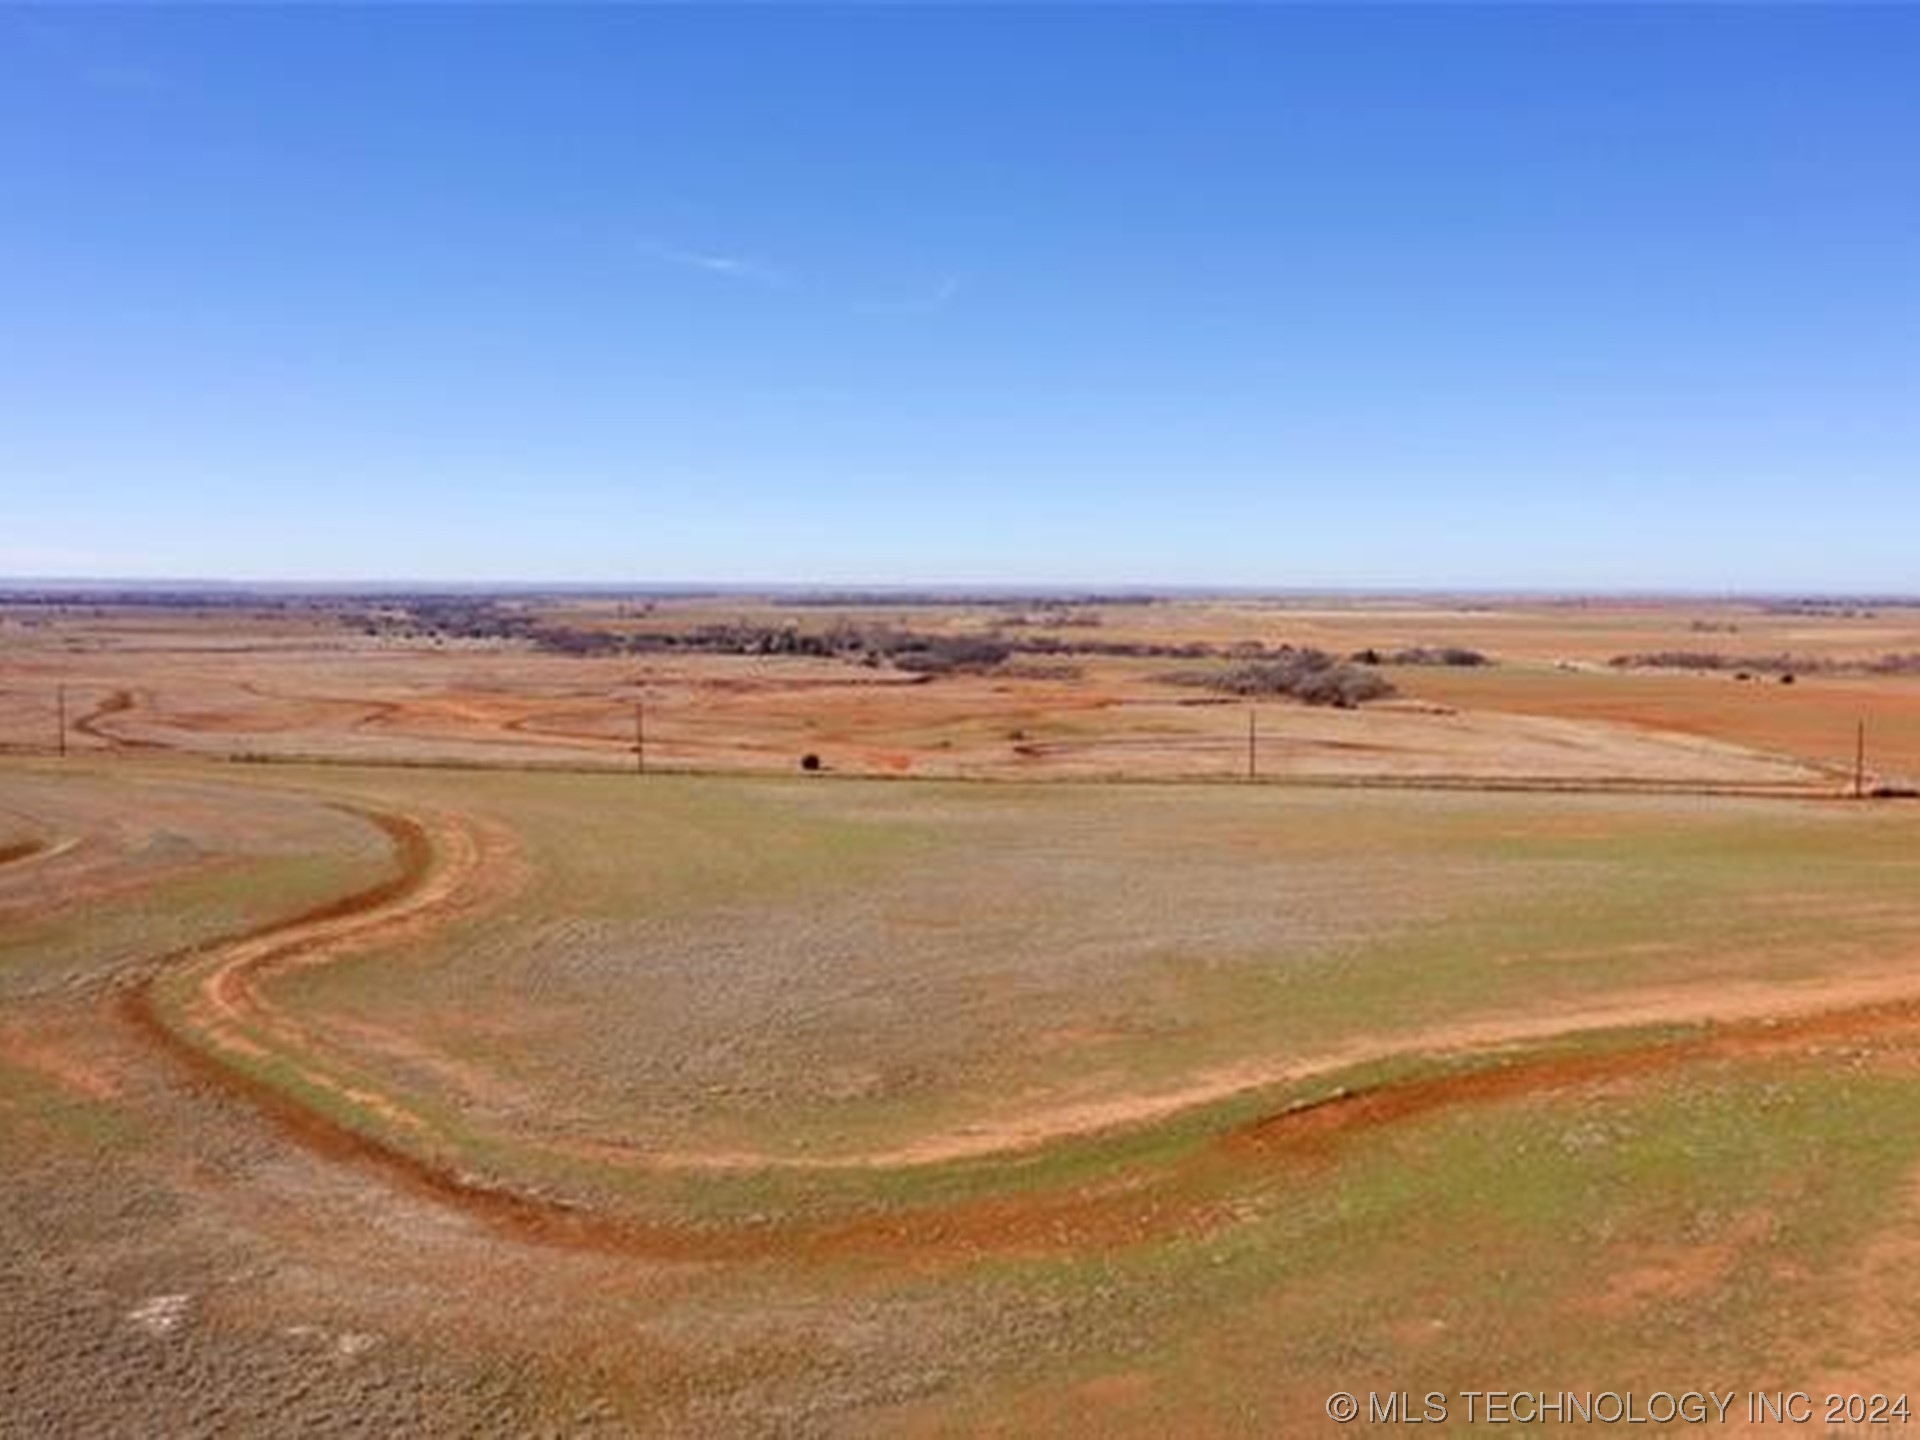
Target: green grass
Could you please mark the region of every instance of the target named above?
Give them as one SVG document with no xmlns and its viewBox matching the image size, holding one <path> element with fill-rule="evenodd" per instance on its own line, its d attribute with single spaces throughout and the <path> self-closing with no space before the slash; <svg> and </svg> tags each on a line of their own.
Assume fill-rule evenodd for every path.
<svg viewBox="0 0 1920 1440">
<path fill-rule="evenodd" d="M 284 1004 L 403 1028 L 552 1102 L 556 1124 L 681 1149 L 746 1147 L 814 1157 L 882 1148 L 991 1114 L 1174 1085 L 1208 1068 L 1313 1055 L 1359 1036 L 1385 1037 L 1488 1015 L 1568 1012 L 1635 987 L 1816 976 L 1920 946 L 1912 825 L 1869 812 L 1796 804 L 1595 797 L 1364 795 L 1203 787 L 989 787 L 568 776 L 380 775 L 351 782 L 392 801 L 470 808 L 500 818 L 523 838 L 532 880 L 494 911 L 395 954 L 373 952 L 275 982 Z"/>
<path fill-rule="evenodd" d="M 524 1087 L 525 1104 L 494 1109 L 373 1053 L 319 1057 L 323 1074 L 390 1092 L 429 1127 L 420 1140 L 320 1086 L 286 1056 L 236 1063 L 347 1128 L 417 1147 L 450 1165 L 631 1213 L 703 1226 L 1052 1202 L 1126 1183 L 1163 1217 L 1127 1237 L 971 1254 L 857 1254 L 714 1268 L 681 1338 L 751 1315 L 840 1316 L 861 1345 L 923 1313 L 940 1318 L 939 1419 L 958 1428 L 1036 1433 L 1301 1432 L 1329 1390 L 1806 1386 L 1910 1350 L 1920 1276 L 1869 1248 L 1909 1216 L 1920 1157 L 1920 1082 L 1886 1036 L 1869 1059 L 1813 1042 L 1525 1097 L 1460 1104 L 1309 1146 L 1224 1144 L 1222 1136 L 1297 1101 L 1501 1062 L 1408 1053 L 1023 1154 L 910 1169 L 663 1175 L 618 1170 L 542 1148 L 545 1135 L 631 1132 L 688 1148 L 749 1142 L 797 1156 L 892 1143 L 1003 1110 L 1168 1083 L 1234 1058 L 1305 1055 L 1354 1035 L 1402 1036 L 1491 1013 L 1562 1015 L 1638 986 L 1816 975 L 1912 953 L 1920 941 L 1912 822 L 1896 813 L 1833 806 L 1586 797 L 1367 795 L 1215 787 L 1043 788 L 677 780 L 618 788 L 597 777 L 328 771 L 248 783 L 323 786 L 366 801 L 481 813 L 522 837 L 530 880 L 494 908 L 424 942 L 286 976 L 271 993 L 321 1023 L 332 1014 L 400 1029 Z M 84 1148 L 140 1143 L 117 1108 L 76 1101 L 33 1072 L 0 1069 L 0 1141 L 25 1153 L 57 1134 Z M 1528 1057 L 1655 1045 L 1681 1030 L 1594 1033 L 1531 1048 Z M 837 1098 L 811 1082 L 854 1059 L 873 1059 L 885 1083 Z M 325 877 L 284 854 L 285 880 L 244 900 L 264 910 Z M 657 1291 L 610 1287 L 593 1302 L 650 1323 Z M 162 1012 L 177 1023 L 194 976 L 183 968 L 160 981 Z"/>
<path fill-rule="evenodd" d="M 387 863 L 385 843 L 359 820 L 338 813 L 309 797 L 257 793 L 243 785 L 206 785 L 195 770 L 173 766 L 158 777 L 79 763 L 53 777 L 28 768 L 0 770 L 0 800 L 45 812 L 56 831 L 89 837 L 77 853 L 30 862 L 16 874 L 0 873 L 0 1001 L 95 983 L 118 969 L 291 914 L 363 884 Z"/>
<path fill-rule="evenodd" d="M 375 1053 L 326 1056 L 326 1069 L 387 1093 L 433 1126 L 437 1144 L 495 1172 L 719 1220 L 755 1211 L 911 1206 L 1008 1186 L 1045 1190 L 1180 1156 L 1222 1128 L 1316 1087 L 1271 1086 L 1140 1130 L 1050 1146 L 1038 1155 L 909 1170 L 639 1178 L 539 1150 L 542 1135 L 624 1136 L 640 1149 L 736 1149 L 828 1158 L 961 1130 L 983 1117 L 1178 1085 L 1211 1067 L 1314 1056 L 1357 1036 L 1386 1038 L 1496 1013 L 1557 1015 L 1636 986 L 1811 975 L 1920 944 L 1912 824 L 1881 812 L 1785 803 L 1598 797 L 1361 794 L 1224 787 L 1030 787 L 327 770 L 265 773 L 261 787 L 319 787 L 358 801 L 479 813 L 507 824 L 523 844 L 528 883 L 482 914 L 398 951 L 371 951 L 269 982 L 275 999 L 299 1012 L 395 1028 L 518 1087 L 528 1101 L 507 1115 Z"/>
<path fill-rule="evenodd" d="M 1073 1400 L 1073 1385 L 1121 1373 L 1195 1430 L 1301 1413 L 1336 1388 L 1458 1392 L 1467 1388 L 1749 1388 L 1809 1385 L 1882 1356 L 1889 1337 L 1861 1324 L 1856 1286 L 1874 1283 L 1865 1248 L 1882 1229 L 1908 1215 L 1908 1187 L 1920 1157 L 1920 1093 L 1907 1077 L 1854 1071 L 1802 1056 L 1704 1065 L 1647 1083 L 1460 1108 L 1368 1134 L 1316 1167 L 1250 1165 L 1238 1176 L 1238 1222 L 1187 1238 L 1056 1261 L 1006 1262 L 976 1276 L 982 1307 L 1018 1304 L 1074 1316 L 1071 1336 L 996 1371 L 951 1414 L 983 1424 L 1128 1429 Z M 1882 1275 L 1885 1299 L 1912 1320 L 1906 1276 Z M 1149 1429 L 1143 1404 L 1132 1428 Z"/>
</svg>

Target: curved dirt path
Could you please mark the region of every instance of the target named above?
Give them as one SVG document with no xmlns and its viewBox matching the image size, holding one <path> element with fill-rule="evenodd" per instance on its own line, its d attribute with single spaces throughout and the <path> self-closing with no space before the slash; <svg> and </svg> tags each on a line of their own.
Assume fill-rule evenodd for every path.
<svg viewBox="0 0 1920 1440">
<path fill-rule="evenodd" d="M 305 707 L 306 713 L 299 721 L 262 726 L 256 716 L 250 728 L 271 731 L 294 731 L 314 728 L 310 722 L 313 713 L 340 716 L 345 720 L 345 729 L 352 731 L 387 720 L 402 709 L 398 703 L 370 699 L 315 695 L 270 688 L 256 681 L 242 681 L 238 687 L 241 691 L 271 704 L 295 708 Z"/>
<path fill-rule="evenodd" d="M 137 702 L 134 692 L 124 687 L 113 691 L 90 710 L 72 721 L 71 728 L 75 733 L 84 734 L 114 749 L 163 750 L 169 747 L 157 741 L 123 736 L 102 728 L 102 722 L 115 716 L 128 714 L 136 708 Z"/>
<path fill-rule="evenodd" d="M 386 878 L 300 914 L 154 963 L 120 993 L 121 1010 L 140 1030 L 196 1073 L 253 1104 L 310 1150 L 369 1168 L 487 1223 L 539 1242 L 687 1259 L 849 1251 L 966 1254 L 988 1249 L 1064 1248 L 1145 1238 L 1204 1221 L 1180 1195 L 1180 1182 L 1199 1170 L 1260 1155 L 1318 1152 L 1338 1137 L 1442 1109 L 1657 1073 L 1703 1059 L 1920 1029 L 1920 974 L 1897 972 L 1813 985 L 1762 984 L 1646 994 L 1558 1018 L 1491 1020 L 1353 1044 L 1309 1061 L 1221 1070 L 1177 1090 L 1013 1117 L 884 1151 L 821 1161 L 747 1154 L 659 1155 L 606 1144 L 536 1141 L 542 1149 L 645 1171 L 880 1170 L 1025 1156 L 1046 1146 L 1144 1127 L 1261 1089 L 1336 1077 L 1359 1066 L 1397 1059 L 1422 1061 L 1421 1073 L 1358 1090 L 1342 1088 L 1220 1133 L 1145 1175 L 1121 1174 L 1052 1193 L 990 1194 L 897 1214 L 712 1228 L 631 1219 L 485 1178 L 435 1157 L 432 1131 L 394 1098 L 338 1078 L 311 1032 L 259 993 L 263 977 L 398 940 L 473 906 L 513 865 L 510 836 L 477 822 L 344 806 L 387 836 L 395 861 Z M 347 1123 L 283 1086 L 256 1076 L 247 1061 L 271 1058 L 306 1086 L 335 1097 L 413 1143 L 400 1143 Z M 179 1027 L 162 1017 L 153 993 L 155 979 L 185 966 L 197 976 Z M 1550 1048 L 1652 1027 L 1669 1029 L 1594 1051 Z"/>
<path fill-rule="evenodd" d="M 1259 1092 L 1324 1079 L 1390 1061 L 1416 1060 L 1443 1066 L 1616 1033 L 1664 1028 L 1761 1026 L 1861 1013 L 1908 1001 L 1920 1006 L 1920 972 L 1906 969 L 1802 983 L 1739 982 L 1643 991 L 1563 1015 L 1498 1017 L 1352 1041 L 1298 1061 L 1254 1061 L 1204 1072 L 1185 1085 L 1145 1095 L 1120 1096 L 979 1121 L 890 1148 L 836 1157 L 792 1157 L 749 1151 L 647 1152 L 609 1142 L 571 1142 L 567 1153 L 618 1158 L 657 1169 L 692 1171 L 897 1169 L 1018 1156 L 1050 1145 L 1140 1129 Z"/>
<path fill-rule="evenodd" d="M 393 850 L 393 870 L 380 881 L 282 920 L 193 949 L 150 965 L 126 990 L 122 1005 L 141 1028 L 178 1054 L 187 1051 L 224 1072 L 241 1089 L 259 1085 L 236 1060 L 268 1059 L 293 1070 L 300 1082 L 412 1132 L 423 1128 L 416 1116 L 380 1092 L 344 1082 L 317 1061 L 324 1049 L 310 1031 L 262 996 L 258 983 L 266 976 L 328 961 L 375 944 L 394 942 L 473 906 L 487 889 L 510 886 L 511 843 L 497 827 L 344 805 L 337 807 L 379 829 Z M 161 974 L 185 966 L 198 973 L 178 1029 L 161 1017 L 151 988 Z"/>
</svg>

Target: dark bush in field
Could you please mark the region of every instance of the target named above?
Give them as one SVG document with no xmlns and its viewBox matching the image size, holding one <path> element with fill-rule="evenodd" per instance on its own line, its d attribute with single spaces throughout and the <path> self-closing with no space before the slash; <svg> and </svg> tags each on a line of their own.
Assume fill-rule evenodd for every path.
<svg viewBox="0 0 1920 1440">
<path fill-rule="evenodd" d="M 821 759 L 817 754 L 809 752 L 802 756 L 799 763 L 802 770 L 810 773 L 819 771 L 822 767 Z"/>
</svg>

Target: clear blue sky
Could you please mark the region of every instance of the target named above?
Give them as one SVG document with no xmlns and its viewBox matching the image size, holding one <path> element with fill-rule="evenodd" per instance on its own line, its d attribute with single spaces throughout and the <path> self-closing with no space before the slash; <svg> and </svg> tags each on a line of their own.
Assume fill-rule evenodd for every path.
<svg viewBox="0 0 1920 1440">
<path fill-rule="evenodd" d="M 250 578 L 1920 589 L 1920 8 L 519 10 L 451 7 L 409 10 L 0 10 L 0 574 Z"/>
</svg>

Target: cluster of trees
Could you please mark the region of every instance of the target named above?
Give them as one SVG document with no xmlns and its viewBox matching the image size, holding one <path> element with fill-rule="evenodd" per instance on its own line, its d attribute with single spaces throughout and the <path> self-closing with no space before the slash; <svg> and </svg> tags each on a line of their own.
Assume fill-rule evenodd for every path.
<svg viewBox="0 0 1920 1440">
<path fill-rule="evenodd" d="M 1307 704 L 1349 709 L 1396 694 L 1395 687 L 1375 670 L 1343 661 L 1317 648 L 1284 646 L 1262 659 L 1248 661 L 1220 670 L 1179 672 L 1166 678 L 1175 683 L 1198 686 L 1241 698 L 1288 697 Z"/>
<path fill-rule="evenodd" d="M 1896 675 L 1920 674 L 1920 652 L 1892 652 L 1868 658 L 1796 656 L 1785 653 L 1766 655 L 1742 655 L 1703 651 L 1675 650 L 1618 655 L 1608 663 L 1617 668 L 1681 669 L 1703 671 L 1728 671 L 1748 674 L 1853 673 Z"/>
<path fill-rule="evenodd" d="M 377 607 L 350 610 L 342 618 L 369 636 L 387 635 L 402 638 L 432 637 L 473 640 L 529 639 L 539 627 L 532 615 L 481 597 L 445 596 L 396 597 Z"/>
<path fill-rule="evenodd" d="M 1449 645 L 1435 647 L 1417 646 L 1385 651 L 1370 647 L 1355 652 L 1348 658 L 1354 663 L 1370 666 L 1388 665 L 1416 666 L 1475 667 L 1493 664 L 1491 658 L 1482 652 L 1466 647 Z"/>
<path fill-rule="evenodd" d="M 998 666 L 1012 654 L 1011 647 L 993 638 L 980 636 L 925 637 L 909 636 L 899 647 L 888 652 L 887 657 L 896 668 L 919 674 L 937 674 L 987 670 Z"/>
<path fill-rule="evenodd" d="M 1344 661 L 1317 648 L 1244 641 L 1222 646 L 1197 641 L 1177 643 L 1106 639 L 1090 635 L 1078 612 L 1057 603 L 1020 612 L 999 629 L 948 634 L 843 619 L 827 625 L 720 620 L 679 629 L 576 626 L 541 618 L 532 606 L 476 596 L 409 596 L 356 616 L 370 634 L 517 641 L 548 652 L 583 657 L 673 652 L 822 658 L 928 676 L 994 671 L 1012 659 L 1050 661 L 1079 657 L 1233 661 L 1230 667 L 1169 677 L 1238 696 L 1289 696 L 1313 704 L 1348 708 L 1395 693 L 1392 685 L 1371 669 L 1383 665 L 1477 665 L 1490 663 L 1485 655 L 1460 647 L 1412 647 L 1392 651 L 1362 650 Z M 1065 674 L 1065 667 L 1041 663 L 1021 673 Z"/>
<path fill-rule="evenodd" d="M 1777 616 L 1831 619 L 1872 619 L 1877 617 L 1877 612 L 1869 602 L 1841 597 L 1813 597 L 1775 603 L 1763 606 L 1763 613 Z M 1913 603 L 1907 600 L 1894 600 L 1887 602 L 1896 605 Z"/>
<path fill-rule="evenodd" d="M 1101 656 L 1119 658 L 1165 658 L 1200 659 L 1216 657 L 1224 653 L 1219 647 L 1200 642 L 1176 644 L 1103 640 L 1056 634 L 1024 635 L 1009 642 L 1015 650 L 1028 654 L 1050 656 Z"/>
<path fill-rule="evenodd" d="M 988 669 L 1003 663 L 1012 652 L 1012 647 L 992 636 L 927 634 L 883 626 L 861 626 L 846 621 L 819 630 L 724 621 L 681 632 L 642 633 L 633 637 L 633 648 L 640 651 L 684 650 L 720 654 L 806 656 L 837 659 L 872 666 L 887 664 L 914 673 L 937 674 Z"/>
<path fill-rule="evenodd" d="M 1784 673 L 1818 667 L 1818 663 L 1784 654 L 1770 655 L 1732 655 L 1709 651 L 1670 650 L 1624 654 L 1613 657 L 1608 663 L 1615 668 L 1681 669 L 1714 671 L 1735 670 L 1763 673 Z"/>
<path fill-rule="evenodd" d="M 533 610 L 476 597 L 425 597 L 354 613 L 349 620 L 370 635 L 521 642 L 547 652 L 583 657 L 679 651 L 758 656 L 798 656 L 836 659 L 872 666 L 890 664 L 906 670 L 929 674 L 989 668 L 1006 660 L 1015 647 L 994 636 L 929 634 L 884 626 L 842 622 L 823 627 L 745 622 L 713 622 L 678 631 L 578 626 L 541 619 Z"/>
<path fill-rule="evenodd" d="M 1005 616 L 999 623 L 1009 628 L 1037 627 L 1050 629 L 1099 628 L 1105 623 L 1103 618 L 1097 611 L 1076 609 L 1068 606 L 1046 606 L 1032 611 L 1016 611 Z"/>
<path fill-rule="evenodd" d="M 996 609 L 1027 611 L 1038 609 L 1065 611 L 1079 607 L 1145 606 L 1159 603 L 1159 597 L 1143 593 L 1104 594 L 1099 592 L 1046 594 L 940 592 L 942 591 L 884 590 L 806 591 L 773 594 L 769 597 L 784 605 L 812 608 L 891 608 Z"/>
<path fill-rule="evenodd" d="M 807 630 L 791 625 L 770 625 L 741 622 L 714 622 L 683 631 L 648 631 L 631 636 L 631 648 L 644 652 L 679 650 L 709 653 L 762 656 L 798 656 L 863 659 L 876 653 L 868 631 L 845 623 L 818 630 Z"/>
</svg>

